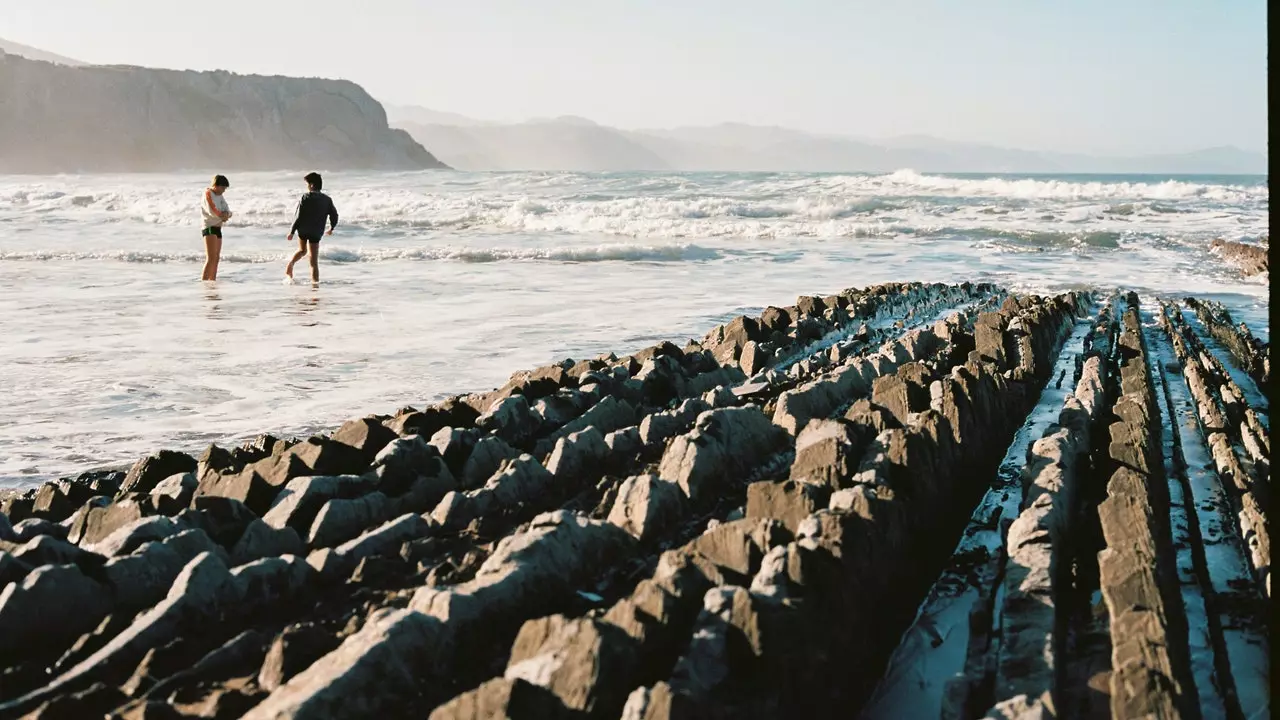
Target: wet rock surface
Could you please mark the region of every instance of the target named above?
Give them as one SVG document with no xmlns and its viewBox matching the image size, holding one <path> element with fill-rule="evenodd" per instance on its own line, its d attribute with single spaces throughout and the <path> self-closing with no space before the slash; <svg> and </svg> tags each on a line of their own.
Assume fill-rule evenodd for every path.
<svg viewBox="0 0 1280 720">
<path fill-rule="evenodd" d="M 502 388 L 345 423 L 330 435 L 294 440 L 264 436 L 231 451 L 212 446 L 198 457 L 163 451 L 120 470 L 72 478 L 4 498 L 0 516 L 0 717 L 188 717 L 321 718 L 1224 717 L 1266 714 L 1265 603 L 1269 590 L 1269 419 L 1261 381 L 1268 377 L 1266 347 L 1211 302 L 1075 292 L 1051 297 L 1010 294 L 993 285 L 894 283 L 817 296 L 734 319 L 698 339 L 516 372 Z"/>
</svg>

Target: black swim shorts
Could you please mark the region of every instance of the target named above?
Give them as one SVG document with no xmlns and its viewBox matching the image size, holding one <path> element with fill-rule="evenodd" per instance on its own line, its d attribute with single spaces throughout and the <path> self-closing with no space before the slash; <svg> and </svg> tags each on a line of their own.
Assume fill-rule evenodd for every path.
<svg viewBox="0 0 1280 720">
<path fill-rule="evenodd" d="M 202 237 L 206 237 L 208 236 L 215 235 L 220 238 L 223 238 L 222 229 L 219 225 L 214 227 L 206 227 L 202 232 Z"/>
<path fill-rule="evenodd" d="M 321 239 L 321 236 L 314 236 L 306 235 L 299 233 L 299 237 L 303 240 L 309 243 L 319 243 Z"/>
</svg>

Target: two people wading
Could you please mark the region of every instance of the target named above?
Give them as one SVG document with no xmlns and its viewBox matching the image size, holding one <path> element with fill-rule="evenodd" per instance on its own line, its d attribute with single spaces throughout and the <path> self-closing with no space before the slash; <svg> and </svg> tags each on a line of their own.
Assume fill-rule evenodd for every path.
<svg viewBox="0 0 1280 720">
<path fill-rule="evenodd" d="M 285 276 L 291 281 L 295 264 L 305 256 L 309 256 L 312 283 L 319 283 L 318 257 L 320 240 L 323 235 L 331 235 L 338 222 L 339 216 L 331 198 L 322 191 L 323 181 L 320 173 L 312 172 L 303 177 L 309 189 L 299 200 L 288 238 L 292 242 L 297 235 L 298 248 L 286 265 Z M 233 216 L 223 195 L 230 184 L 224 175 L 216 175 L 205 190 L 201 207 L 203 236 L 206 252 L 206 259 L 201 280 L 216 281 L 222 246 L 224 223 Z"/>
</svg>

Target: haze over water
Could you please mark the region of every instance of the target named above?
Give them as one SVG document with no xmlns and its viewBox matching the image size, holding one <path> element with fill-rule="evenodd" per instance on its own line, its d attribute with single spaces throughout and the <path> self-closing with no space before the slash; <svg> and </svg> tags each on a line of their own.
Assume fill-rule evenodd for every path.
<svg viewBox="0 0 1280 720">
<path fill-rule="evenodd" d="M 263 431 L 296 436 L 335 426 L 348 418 L 498 386 L 514 371 L 562 359 L 631 352 L 661 339 L 683 342 L 738 314 L 792 303 L 798 294 L 820 294 L 887 281 L 992 281 L 1020 291 L 1116 287 L 1218 299 L 1266 338 L 1267 278 L 1242 279 L 1208 252 L 1212 238 L 1253 240 L 1268 233 L 1269 188 L 1263 177 L 1027 176 L 936 176 L 903 171 L 887 175 L 754 174 L 382 173 L 328 175 L 326 186 L 343 216 L 338 232 L 322 242 L 321 286 L 281 284 L 288 226 L 300 188 L 299 173 L 233 174 L 222 266 L 216 285 L 200 283 L 199 197 L 206 178 L 189 175 L 0 177 L 0 333 L 7 347 L 0 388 L 0 485 L 24 485 L 142 456 L 163 447 L 197 452 L 208 443 L 231 444 Z"/>
</svg>

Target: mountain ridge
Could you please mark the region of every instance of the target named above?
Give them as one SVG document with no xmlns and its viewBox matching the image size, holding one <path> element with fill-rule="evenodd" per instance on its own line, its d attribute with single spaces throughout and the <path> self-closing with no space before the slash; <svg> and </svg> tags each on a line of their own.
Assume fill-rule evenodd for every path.
<svg viewBox="0 0 1280 720">
<path fill-rule="evenodd" d="M 415 122 L 403 113 L 389 111 L 389 123 L 404 129 L 452 166 L 466 170 L 699 171 L 784 171 L 881 172 L 909 167 L 928 172 L 1073 173 L 1084 174 L 1267 174 L 1267 155 L 1227 145 L 1175 153 L 1113 156 L 1031 150 L 952 140 L 919 134 L 877 140 L 734 122 L 703 126 L 626 130 L 571 116 L 512 123 L 482 121 L 451 113 L 466 124 Z M 618 150 L 625 145 L 643 148 L 648 162 L 636 164 Z M 530 128 L 543 128 L 541 135 Z"/>
<path fill-rule="evenodd" d="M 0 149 L 0 172 L 31 174 L 70 172 L 134 172 L 214 169 L 221 171 L 301 169 L 376 169 L 409 170 L 447 167 L 404 131 L 389 127 L 383 107 L 360 86 L 347 80 L 235 74 L 224 71 L 167 70 L 117 65 L 70 66 L 6 53 L 0 56 Z"/>
</svg>

